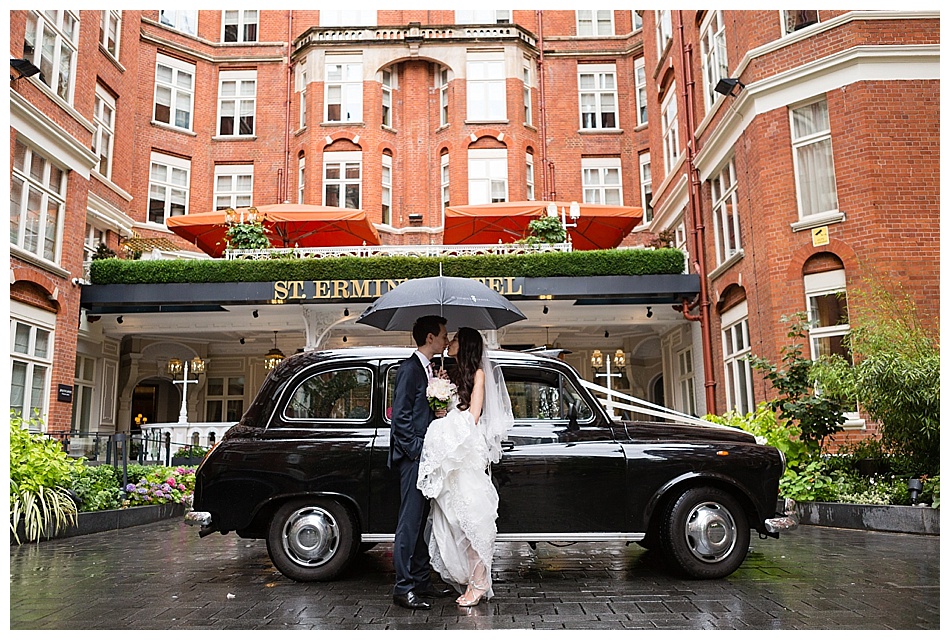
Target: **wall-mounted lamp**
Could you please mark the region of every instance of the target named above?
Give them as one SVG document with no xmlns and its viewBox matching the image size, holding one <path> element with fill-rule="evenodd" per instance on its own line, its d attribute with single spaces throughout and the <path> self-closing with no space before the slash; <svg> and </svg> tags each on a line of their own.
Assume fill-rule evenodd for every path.
<svg viewBox="0 0 950 640">
<path fill-rule="evenodd" d="M 653 316 L 652 307 L 648 306 L 647 308 L 646 317 L 648 318 L 652 318 Z"/>
<path fill-rule="evenodd" d="M 717 83 L 714 89 L 715 92 L 726 96 L 735 96 L 734 92 L 738 86 L 740 90 L 746 86 L 735 78 L 721 78 Z"/>
<path fill-rule="evenodd" d="M 344 308 L 344 312 L 343 313 L 344 317 L 350 316 L 349 315 L 350 313 L 348 308 Z"/>
<path fill-rule="evenodd" d="M 10 79 L 14 81 L 24 77 L 30 77 L 39 74 L 41 80 L 45 81 L 40 69 L 27 59 L 19 58 L 21 59 L 11 59 L 10 65 L 19 75 L 15 77 L 11 74 Z"/>
<path fill-rule="evenodd" d="M 284 355 L 277 346 L 277 331 L 274 331 L 274 347 L 264 356 L 264 365 L 265 369 L 273 369 L 284 359 Z"/>
<path fill-rule="evenodd" d="M 124 321 L 123 316 L 119 316 L 116 318 L 116 322 L 119 324 L 123 324 Z"/>
</svg>

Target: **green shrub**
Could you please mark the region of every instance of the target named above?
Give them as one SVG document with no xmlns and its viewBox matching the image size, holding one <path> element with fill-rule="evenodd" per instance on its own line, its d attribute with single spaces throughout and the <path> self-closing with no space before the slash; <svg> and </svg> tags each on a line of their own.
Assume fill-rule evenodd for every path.
<svg viewBox="0 0 950 640">
<path fill-rule="evenodd" d="M 20 543 L 18 526 L 22 521 L 25 538 L 29 541 L 37 541 L 44 536 L 49 538 L 70 524 L 75 524 L 78 508 L 69 490 L 71 476 L 75 465 L 81 465 L 82 461 L 71 461 L 58 441 L 43 435 L 29 433 L 21 416 L 11 411 L 10 430 L 10 526 L 15 542 Z"/>
<path fill-rule="evenodd" d="M 572 277 L 620 275 L 682 274 L 684 267 L 684 254 L 677 249 L 633 249 L 629 250 L 602 250 L 512 255 L 451 256 L 439 257 L 387 256 L 362 258 L 349 257 L 310 259 L 236 260 L 171 260 L 137 261 L 114 259 L 96 260 L 89 267 L 93 284 L 140 284 L 230 282 L 263 282 L 283 280 L 384 279 L 416 278 L 438 276 L 441 268 L 444 275 L 458 277 Z"/>
<path fill-rule="evenodd" d="M 187 445 L 178 449 L 173 455 L 177 457 L 196 458 L 202 458 L 207 454 L 210 449 L 196 445 Z"/>
<path fill-rule="evenodd" d="M 813 457 L 794 467 L 788 467 L 779 484 L 779 491 L 781 496 L 792 499 L 798 502 L 807 501 L 837 501 L 838 492 L 836 479 L 831 476 L 823 460 L 819 457 Z"/>
<path fill-rule="evenodd" d="M 775 413 L 766 402 L 760 402 L 754 412 L 743 415 L 731 411 L 723 416 L 707 415 L 703 419 L 720 424 L 737 427 L 758 437 L 764 438 L 766 444 L 775 447 L 785 454 L 787 467 L 794 467 L 809 456 L 808 446 L 799 440 L 801 430 L 791 422 L 778 420 Z"/>
<path fill-rule="evenodd" d="M 121 506 L 122 496 L 119 479 L 113 466 L 107 464 L 93 466 L 77 465 L 74 469 L 71 481 L 71 489 L 81 498 L 80 511 L 84 512 L 116 509 Z"/>
</svg>

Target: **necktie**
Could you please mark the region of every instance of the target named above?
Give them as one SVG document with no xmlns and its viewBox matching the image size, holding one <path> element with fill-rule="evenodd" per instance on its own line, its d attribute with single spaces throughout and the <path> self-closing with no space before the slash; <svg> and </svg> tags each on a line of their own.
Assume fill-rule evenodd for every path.
<svg viewBox="0 0 950 640">
<path fill-rule="evenodd" d="M 428 378 L 431 379 L 435 376 L 434 375 L 432 367 L 431 362 L 426 364 L 426 369 Z"/>
</svg>

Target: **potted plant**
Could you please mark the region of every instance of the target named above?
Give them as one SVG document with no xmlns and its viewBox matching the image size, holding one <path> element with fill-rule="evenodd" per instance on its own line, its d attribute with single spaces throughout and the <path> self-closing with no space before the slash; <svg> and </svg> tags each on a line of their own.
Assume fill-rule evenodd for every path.
<svg viewBox="0 0 950 640">
<path fill-rule="evenodd" d="M 180 465 L 187 466 L 198 465 L 210 449 L 196 445 L 187 445 L 178 449 L 172 457 L 172 465 L 178 466 Z"/>
</svg>

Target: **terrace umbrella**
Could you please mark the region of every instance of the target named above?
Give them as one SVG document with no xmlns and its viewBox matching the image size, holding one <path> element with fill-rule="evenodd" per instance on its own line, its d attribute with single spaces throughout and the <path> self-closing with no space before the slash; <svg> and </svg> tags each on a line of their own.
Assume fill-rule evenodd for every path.
<svg viewBox="0 0 950 640">
<path fill-rule="evenodd" d="M 446 207 L 443 244 L 483 244 L 510 243 L 529 235 L 529 222 L 546 215 L 553 209 L 559 217 L 563 209 L 569 224 L 577 223 L 567 228 L 573 247 L 579 250 L 616 248 L 642 218 L 642 208 L 613 205 L 574 203 L 563 201 L 523 201 Z M 572 205 L 579 214 L 577 218 L 570 218 Z"/>
<path fill-rule="evenodd" d="M 498 328 L 526 318 L 524 314 L 500 294 L 475 279 L 452 277 L 440 276 L 408 280 L 379 297 L 356 321 L 388 331 L 410 331 L 416 319 L 425 315 L 438 315 L 446 318 L 448 330 L 454 330 L 463 326 L 484 330 Z"/>
<path fill-rule="evenodd" d="M 267 235 L 274 247 L 315 247 L 379 245 L 380 241 L 377 232 L 362 210 L 313 205 L 289 204 L 277 204 L 235 209 L 232 214 L 226 210 L 171 217 L 166 222 L 167 227 L 177 235 L 191 242 L 212 257 L 221 257 L 227 246 L 226 233 L 229 214 L 233 220 L 247 220 L 253 215 L 262 221 Z"/>
</svg>

